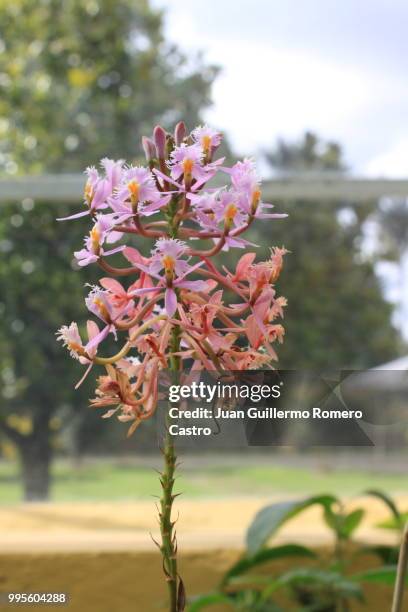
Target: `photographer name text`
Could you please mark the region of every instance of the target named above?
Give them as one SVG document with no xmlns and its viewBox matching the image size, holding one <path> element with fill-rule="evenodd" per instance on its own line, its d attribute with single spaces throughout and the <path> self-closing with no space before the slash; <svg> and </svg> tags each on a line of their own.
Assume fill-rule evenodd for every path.
<svg viewBox="0 0 408 612">
<path fill-rule="evenodd" d="M 342 420 L 363 419 L 363 414 L 361 410 L 325 410 L 318 407 L 314 407 L 309 410 L 298 410 L 294 409 L 288 410 L 279 409 L 275 407 L 250 407 L 244 410 L 240 409 L 224 409 L 219 407 L 215 410 L 200 407 L 189 410 L 181 410 L 177 407 L 172 407 L 169 411 L 169 415 L 171 419 L 181 420 L 183 425 L 172 423 L 169 428 L 171 434 L 175 436 L 210 436 L 213 432 L 211 427 L 198 425 L 186 425 L 185 421 L 204 420 L 241 420 L 245 419 L 266 420 L 307 420 L 311 419 L 320 420 Z"/>
</svg>

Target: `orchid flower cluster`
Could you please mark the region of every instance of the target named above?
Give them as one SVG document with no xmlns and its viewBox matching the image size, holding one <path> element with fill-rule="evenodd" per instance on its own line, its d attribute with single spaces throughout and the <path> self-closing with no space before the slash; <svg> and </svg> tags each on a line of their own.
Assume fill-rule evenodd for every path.
<svg viewBox="0 0 408 612">
<path fill-rule="evenodd" d="M 130 432 L 154 414 L 159 396 L 159 372 L 167 368 L 174 369 L 229 371 L 270 367 L 277 357 L 273 345 L 283 339 L 284 329 L 280 321 L 287 300 L 276 295 L 275 285 L 283 265 L 284 248 L 272 248 L 269 260 L 256 263 L 254 252 L 246 252 L 239 258 L 234 271 L 216 266 L 213 258 L 221 252 L 255 246 L 242 237 L 256 219 L 265 220 L 282 218 L 287 215 L 269 212 L 274 206 L 262 201 L 260 181 L 253 160 L 245 159 L 227 168 L 223 158 L 215 159 L 222 135 L 208 126 L 198 127 L 188 135 L 184 123 L 180 121 L 172 135 L 157 125 L 152 138 L 142 138 L 147 161 L 146 167 L 125 164 L 123 160 L 102 159 L 101 172 L 93 167 L 86 169 L 87 180 L 84 193 L 85 209 L 67 219 L 89 216 L 92 226 L 84 241 L 84 248 L 74 253 L 79 267 L 95 263 L 107 274 L 85 299 L 86 307 L 97 319 L 88 321 L 86 338 L 82 337 L 76 323 L 61 327 L 57 335 L 73 357 L 86 367 L 85 376 L 94 365 L 104 365 L 107 373 L 99 377 L 95 398 L 90 402 L 93 407 L 108 408 L 104 418 L 116 414 L 120 420 L 132 422 Z M 102 343 L 110 334 L 121 344 L 118 352 L 110 357 L 101 356 Z M 140 236 L 154 241 L 149 257 L 144 256 L 137 248 Z M 128 263 L 117 268 L 107 260 L 118 252 Z M 229 182 L 228 186 L 218 187 L 217 175 L 223 175 Z M 125 287 L 116 277 L 130 277 Z M 134 238 L 134 246 L 128 244 Z"/>
</svg>

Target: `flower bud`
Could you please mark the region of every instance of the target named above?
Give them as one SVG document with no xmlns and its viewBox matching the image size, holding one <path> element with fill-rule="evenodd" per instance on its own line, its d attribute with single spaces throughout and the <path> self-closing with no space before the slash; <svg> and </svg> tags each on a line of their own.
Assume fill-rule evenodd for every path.
<svg viewBox="0 0 408 612">
<path fill-rule="evenodd" d="M 142 144 L 145 155 L 148 162 L 155 158 L 156 156 L 156 148 L 154 142 L 149 138 L 143 136 L 142 139 Z"/>
<path fill-rule="evenodd" d="M 166 132 L 161 126 L 157 125 L 154 129 L 153 135 L 155 146 L 156 146 L 157 156 L 160 159 L 164 159 L 166 154 Z"/>
<path fill-rule="evenodd" d="M 174 138 L 176 146 L 180 146 L 186 135 L 186 126 L 184 122 L 180 121 L 176 126 L 174 132 Z"/>
</svg>

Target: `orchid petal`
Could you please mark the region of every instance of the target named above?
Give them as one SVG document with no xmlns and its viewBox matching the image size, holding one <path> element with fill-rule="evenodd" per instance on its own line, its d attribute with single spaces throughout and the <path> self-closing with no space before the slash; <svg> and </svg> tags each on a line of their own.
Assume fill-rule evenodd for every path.
<svg viewBox="0 0 408 612">
<path fill-rule="evenodd" d="M 132 247 L 126 247 L 124 250 L 123 254 L 127 260 L 131 263 L 143 263 L 144 258 L 143 257 L 138 250 Z"/>
<path fill-rule="evenodd" d="M 88 320 L 87 323 L 87 329 L 88 337 L 91 341 L 100 331 L 98 325 L 92 320 Z"/>
<path fill-rule="evenodd" d="M 256 214 L 256 217 L 259 219 L 282 219 L 288 217 L 288 214 L 280 213 L 261 213 L 263 212 Z"/>
<path fill-rule="evenodd" d="M 99 284 L 106 289 L 113 293 L 120 295 L 126 296 L 126 292 L 121 284 L 115 279 L 108 277 L 104 277 L 99 280 Z"/>
<path fill-rule="evenodd" d="M 207 288 L 207 282 L 203 280 L 192 280 L 190 281 L 176 280 L 174 284 L 178 287 L 183 288 L 189 289 L 197 291 L 205 291 Z"/>
<path fill-rule="evenodd" d="M 124 245 L 117 247 L 108 251 L 105 251 L 103 252 L 104 256 L 108 256 L 116 253 L 124 251 L 124 249 L 127 247 Z"/>
<path fill-rule="evenodd" d="M 133 290 L 128 294 L 131 298 L 132 297 L 136 295 L 140 295 L 150 293 L 148 292 L 160 291 L 161 287 L 143 287 L 145 288 L 141 288 Z"/>
<path fill-rule="evenodd" d="M 110 331 L 111 327 L 111 325 L 106 325 L 102 330 L 102 331 L 92 338 L 85 347 L 85 351 L 91 350 L 97 347 L 108 335 Z"/>
<path fill-rule="evenodd" d="M 163 280 L 161 276 L 160 275 L 156 273 L 151 271 L 151 270 L 148 266 L 138 263 L 134 263 L 134 265 L 137 269 L 138 268 L 150 276 L 157 279 L 158 280 Z"/>
<path fill-rule="evenodd" d="M 204 265 L 204 261 L 201 261 L 197 263 L 190 267 L 189 268 L 184 274 L 180 276 L 178 280 L 182 280 L 188 274 L 189 274 L 195 270 L 203 265 Z"/>
<path fill-rule="evenodd" d="M 173 288 L 167 288 L 165 292 L 165 307 L 167 314 L 171 317 L 173 316 L 176 311 L 177 307 L 177 296 Z"/>
<path fill-rule="evenodd" d="M 90 214 L 90 212 L 91 211 L 87 210 L 65 217 L 55 219 L 58 221 L 63 221 L 75 219 L 83 217 Z"/>
<path fill-rule="evenodd" d="M 168 176 L 156 168 L 152 170 L 155 174 L 167 182 L 169 182 L 171 183 L 180 189 L 180 184 L 173 180 Z"/>
</svg>

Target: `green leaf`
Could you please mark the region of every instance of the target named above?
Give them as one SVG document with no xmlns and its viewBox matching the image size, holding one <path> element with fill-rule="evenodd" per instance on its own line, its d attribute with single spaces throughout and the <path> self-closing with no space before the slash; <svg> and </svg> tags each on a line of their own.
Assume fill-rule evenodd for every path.
<svg viewBox="0 0 408 612">
<path fill-rule="evenodd" d="M 262 549 L 253 556 L 244 556 L 229 569 L 223 578 L 221 585 L 224 585 L 228 580 L 264 563 L 274 560 L 287 557 L 292 557 L 296 556 L 301 557 L 316 558 L 316 554 L 310 549 L 301 545 L 291 544 Z"/>
<path fill-rule="evenodd" d="M 399 555 L 399 550 L 397 546 L 382 545 L 376 545 L 372 546 L 366 546 L 362 548 L 359 552 L 362 554 L 374 554 L 378 556 L 385 565 L 392 565 L 397 563 Z"/>
<path fill-rule="evenodd" d="M 389 585 L 394 585 L 396 578 L 397 566 L 383 566 L 383 567 L 371 569 L 354 575 L 353 574 L 352 579 L 358 582 L 362 582 L 379 583 Z M 406 578 L 406 582 L 408 585 L 408 575 Z"/>
<path fill-rule="evenodd" d="M 320 588 L 329 589 L 340 596 L 347 597 L 353 597 L 361 600 L 363 595 L 360 586 L 354 578 L 348 578 L 337 572 L 329 571 L 313 568 L 303 568 L 292 570 L 282 575 L 278 580 L 282 584 L 288 585 L 294 588 L 300 588 L 304 587 L 311 590 L 317 590 Z"/>
<path fill-rule="evenodd" d="M 365 512 L 363 509 L 357 509 L 345 516 L 342 526 L 342 534 L 347 540 L 351 535 L 360 524 L 364 516 Z"/>
<path fill-rule="evenodd" d="M 340 515 L 334 512 L 333 511 L 330 506 L 324 508 L 323 518 L 328 527 L 334 531 L 337 535 L 339 532 L 340 527 L 339 523 Z"/>
<path fill-rule="evenodd" d="M 318 504 L 326 508 L 338 501 L 334 496 L 328 495 L 321 495 L 299 500 L 275 503 L 260 510 L 255 517 L 247 532 L 246 539 L 247 549 L 250 555 L 254 555 L 267 541 L 284 523 L 312 505 Z"/>
<path fill-rule="evenodd" d="M 218 604 L 227 604 L 234 608 L 233 603 L 230 598 L 226 595 L 222 593 L 215 592 L 196 597 L 192 600 L 188 607 L 188 612 L 197 612 L 207 607 Z"/>
<path fill-rule="evenodd" d="M 384 529 L 395 530 L 399 531 L 402 530 L 405 524 L 408 520 L 408 512 L 402 512 L 399 519 L 396 519 L 394 516 L 387 520 L 377 523 L 376 526 Z"/>
<path fill-rule="evenodd" d="M 353 532 L 361 522 L 365 513 L 363 509 L 357 509 L 348 514 L 336 513 L 329 507 L 326 507 L 324 511 L 324 519 L 326 523 L 335 533 L 338 538 L 344 540 L 349 539 Z"/>
<path fill-rule="evenodd" d="M 245 574 L 231 577 L 227 584 L 228 588 L 228 593 L 235 592 L 239 590 L 246 590 L 250 589 L 259 591 L 261 589 L 266 585 L 268 585 L 276 581 L 276 580 L 267 575 Z"/>
<path fill-rule="evenodd" d="M 391 512 L 399 529 L 403 527 L 401 514 L 398 509 L 398 508 L 392 498 L 382 491 L 374 489 L 371 489 L 364 492 L 366 494 L 377 498 L 384 502 Z"/>
</svg>

